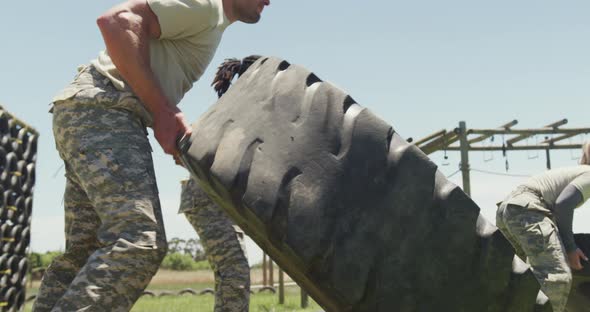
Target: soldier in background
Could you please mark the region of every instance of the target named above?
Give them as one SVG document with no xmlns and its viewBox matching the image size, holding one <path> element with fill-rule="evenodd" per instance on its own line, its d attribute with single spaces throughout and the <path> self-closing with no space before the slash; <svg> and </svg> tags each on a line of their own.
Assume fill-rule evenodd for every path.
<svg viewBox="0 0 590 312">
<path fill-rule="evenodd" d="M 521 258 L 527 260 L 544 293 L 548 296 L 555 312 L 564 311 L 572 283 L 572 276 L 570 268 L 576 270 L 582 269 L 581 260 L 589 261 L 587 257 L 575 244 L 572 227 L 574 209 L 580 206 L 590 198 L 590 142 L 584 145 L 582 158 L 578 166 L 549 170 L 530 179 L 511 193 L 504 201 L 498 204 L 499 208 L 496 217 L 496 224 L 501 231 L 512 244 Z"/>
<path fill-rule="evenodd" d="M 198 185 L 194 179 L 181 180 L 181 197 L 179 213 L 183 213 L 198 234 L 214 274 L 215 282 L 215 312 L 235 311 L 244 312 L 249 311 L 250 281 L 250 272 L 244 240 L 244 233 L 219 206 L 214 203 L 209 197 Z M 243 74 L 251 64 L 257 60 L 260 56 L 250 56 L 241 61 L 234 59 L 227 59 L 219 67 L 213 82 L 215 90 L 220 98 L 227 91 L 234 76 Z"/>
<path fill-rule="evenodd" d="M 180 208 L 179 213 L 183 213 L 198 234 L 208 260 L 214 273 L 215 283 L 215 312 L 249 312 L 250 280 L 250 270 L 246 254 L 243 231 L 233 223 L 226 213 L 217 206 L 199 186 L 193 178 L 181 182 L 182 187 Z"/>
</svg>

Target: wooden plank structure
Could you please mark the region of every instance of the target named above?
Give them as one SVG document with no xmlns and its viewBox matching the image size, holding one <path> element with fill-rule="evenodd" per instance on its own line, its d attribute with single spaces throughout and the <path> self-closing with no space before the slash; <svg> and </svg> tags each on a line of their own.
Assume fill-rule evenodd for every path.
<svg viewBox="0 0 590 312">
<path fill-rule="evenodd" d="M 562 119 L 540 128 L 513 129 L 519 123 L 516 119 L 493 129 L 487 129 L 467 128 L 466 121 L 461 121 L 458 127 L 451 130 L 440 130 L 414 142 L 413 143 L 428 155 L 438 151 L 461 151 L 461 158 L 460 169 L 462 173 L 464 191 L 470 196 L 470 175 L 469 152 L 477 151 L 481 152 L 492 151 L 501 151 L 504 155 L 509 151 L 521 151 L 542 150 L 546 151 L 546 163 L 547 169 L 551 169 L 551 150 L 565 150 L 580 149 L 582 144 L 565 143 L 562 141 L 584 134 L 590 134 L 590 128 L 562 128 L 568 123 L 568 119 Z M 508 139 L 482 146 L 477 144 L 496 135 L 501 135 Z M 544 140 L 538 143 L 531 145 L 521 142 L 537 135 L 545 135 Z M 411 138 L 407 140 L 412 143 Z"/>
</svg>

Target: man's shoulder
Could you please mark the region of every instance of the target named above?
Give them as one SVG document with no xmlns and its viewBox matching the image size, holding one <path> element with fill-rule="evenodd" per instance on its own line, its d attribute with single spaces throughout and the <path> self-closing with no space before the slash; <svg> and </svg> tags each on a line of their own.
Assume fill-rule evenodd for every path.
<svg viewBox="0 0 590 312">
<path fill-rule="evenodd" d="M 559 177 L 578 176 L 582 174 L 590 174 L 590 166 L 588 165 L 576 165 L 574 166 L 570 166 L 555 168 L 547 171 L 543 174 L 539 174 L 541 175 L 545 175 Z"/>
<path fill-rule="evenodd" d="M 590 181 L 590 166 L 586 165 L 580 165 L 581 169 L 580 168 L 581 173 L 579 177 L 579 178 L 584 180 L 585 181 Z"/>
<path fill-rule="evenodd" d="M 569 171 L 567 172 L 571 172 L 574 176 L 578 177 L 582 176 L 585 178 L 590 178 L 590 166 L 588 165 L 576 165 L 578 166 L 569 167 L 565 169 Z"/>
<path fill-rule="evenodd" d="M 215 24 L 218 19 L 218 7 L 217 0 L 148 0 L 148 4 L 157 17 L 161 28 L 161 39 L 181 39 L 193 37 Z"/>
<path fill-rule="evenodd" d="M 158 17 L 161 24 L 181 24 L 188 23 L 194 26 L 204 25 L 211 23 L 215 23 L 218 18 L 219 12 L 219 7 L 223 5 L 220 0 L 148 0 L 148 4 L 152 10 Z"/>
<path fill-rule="evenodd" d="M 215 0 L 147 0 L 148 5 L 151 7 L 158 6 L 170 8 L 174 8 L 175 7 L 183 9 L 192 10 L 213 10 L 215 6 Z"/>
</svg>

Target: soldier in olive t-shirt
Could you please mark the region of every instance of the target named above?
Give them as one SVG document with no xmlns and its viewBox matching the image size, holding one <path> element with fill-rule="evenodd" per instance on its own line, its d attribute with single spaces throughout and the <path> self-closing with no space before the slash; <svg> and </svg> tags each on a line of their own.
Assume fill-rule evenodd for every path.
<svg viewBox="0 0 590 312">
<path fill-rule="evenodd" d="M 195 81 L 199 79 L 213 57 L 225 28 L 236 20 L 248 23 L 257 22 L 264 7 L 270 3 L 266 0 L 130 0 L 112 8 L 96 20 L 107 48 L 90 65 L 81 67 L 73 82 L 53 98 L 53 129 L 57 149 L 65 164 L 66 184 L 64 199 L 66 246 L 65 252 L 50 264 L 42 281 L 33 311 L 129 311 L 157 270 L 166 252 L 167 246 L 149 142 L 146 136 L 146 126 L 153 127 L 154 135 L 164 152 L 173 156 L 177 154 L 176 139 L 184 135 L 190 135 L 190 127 L 181 111 L 176 106 Z"/>
<path fill-rule="evenodd" d="M 533 177 L 513 191 L 499 206 L 496 219 L 497 226 L 510 241 L 520 257 L 528 261 L 545 294 L 549 297 L 555 312 L 563 311 L 566 305 L 572 278 L 570 268 L 577 270 L 582 268 L 580 260 L 588 260 L 586 256 L 575 244 L 572 229 L 573 213 L 575 208 L 579 207 L 590 198 L 590 144 L 586 143 L 583 148 L 583 156 L 579 166 L 550 170 Z"/>
</svg>

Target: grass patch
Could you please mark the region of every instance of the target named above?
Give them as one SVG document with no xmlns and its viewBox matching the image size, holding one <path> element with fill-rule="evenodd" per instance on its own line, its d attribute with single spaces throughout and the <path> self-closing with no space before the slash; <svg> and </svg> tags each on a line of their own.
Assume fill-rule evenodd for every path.
<svg viewBox="0 0 590 312">
<path fill-rule="evenodd" d="M 213 311 L 214 305 L 214 299 L 213 295 L 192 296 L 186 295 L 185 296 L 150 298 L 143 297 L 139 300 L 131 311 L 136 312 L 166 312 L 195 311 Z M 250 311 L 263 312 L 314 312 L 322 310 L 317 304 L 310 300 L 310 306 L 306 309 L 300 308 L 300 299 L 298 295 L 290 294 L 286 294 L 284 305 L 279 305 L 277 295 L 267 293 L 251 294 L 250 307 Z"/>
<path fill-rule="evenodd" d="M 131 312 L 183 312 L 187 311 L 204 312 L 208 312 L 213 311 L 214 305 L 214 296 L 210 294 L 198 295 L 194 296 L 189 294 L 180 296 L 176 295 L 172 296 L 156 297 L 143 296 L 136 303 Z M 182 271 L 160 270 L 154 277 L 146 289 L 158 294 L 163 291 L 169 291 L 177 294 L 181 289 L 190 288 L 198 292 L 207 288 L 214 288 L 214 280 L 212 271 L 208 270 L 190 271 Z M 300 308 L 300 289 L 297 287 L 285 287 L 285 305 L 278 305 L 278 293 L 274 294 L 267 292 L 252 294 L 250 298 L 250 312 L 315 312 L 323 310 L 309 297 L 309 307 L 305 309 Z M 261 274 L 256 268 L 251 271 L 254 285 Z M 34 287 L 27 290 L 27 296 L 37 293 L 38 289 L 38 283 L 33 283 Z M 23 311 L 28 312 L 32 311 L 32 303 L 28 303 Z"/>
<path fill-rule="evenodd" d="M 191 295 L 156 297 L 154 298 L 146 296 L 141 297 L 137 302 L 131 311 L 134 312 L 180 312 L 189 311 L 204 312 L 213 311 L 214 305 L 214 296 L 209 294 L 193 296 Z M 298 293 L 298 289 L 293 289 L 297 291 L 286 291 L 285 300 L 285 305 L 278 305 L 278 295 L 267 293 L 260 293 L 252 294 L 250 300 L 250 311 L 263 312 L 316 312 L 322 309 L 310 298 L 308 308 L 304 309 L 300 308 L 300 298 Z M 23 311 L 27 312 L 31 311 L 32 304 L 28 303 Z"/>
</svg>

